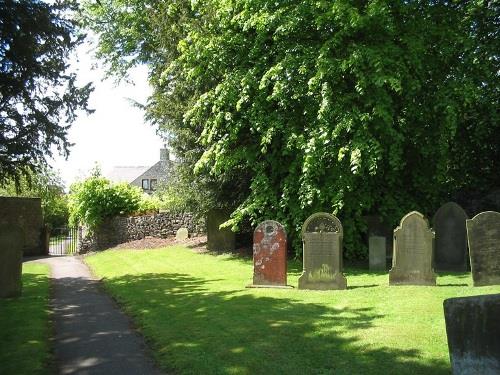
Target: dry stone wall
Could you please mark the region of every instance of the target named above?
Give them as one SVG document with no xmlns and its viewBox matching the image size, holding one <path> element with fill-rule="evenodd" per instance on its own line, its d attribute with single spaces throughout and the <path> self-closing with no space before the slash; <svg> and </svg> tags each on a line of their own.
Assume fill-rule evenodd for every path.
<svg viewBox="0 0 500 375">
<path fill-rule="evenodd" d="M 85 253 L 91 251 L 97 251 L 109 248 L 125 242 L 142 239 L 148 237 L 166 238 L 171 236 L 175 236 L 177 230 L 183 227 L 188 228 L 190 235 L 195 235 L 205 233 L 205 224 L 204 220 L 198 220 L 190 213 L 169 213 L 165 212 L 156 214 L 131 217 L 117 217 L 105 219 L 101 225 L 95 230 L 92 233 L 85 228 L 80 228 L 79 239 L 79 253 Z"/>
</svg>

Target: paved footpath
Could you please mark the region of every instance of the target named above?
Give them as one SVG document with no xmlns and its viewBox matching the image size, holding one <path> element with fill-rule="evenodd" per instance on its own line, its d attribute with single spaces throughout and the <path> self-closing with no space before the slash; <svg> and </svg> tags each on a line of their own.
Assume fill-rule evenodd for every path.
<svg viewBox="0 0 500 375">
<path fill-rule="evenodd" d="M 161 374 L 145 351 L 146 345 L 143 338 L 131 328 L 129 319 L 121 312 L 115 302 L 98 288 L 99 282 L 93 278 L 87 266 L 77 257 L 51 257 L 38 260 L 51 266 L 52 270 L 52 304 L 55 335 L 54 342 L 54 351 L 56 363 L 60 374 L 103 374 L 110 375 L 118 374 L 122 375 L 135 374 Z"/>
</svg>

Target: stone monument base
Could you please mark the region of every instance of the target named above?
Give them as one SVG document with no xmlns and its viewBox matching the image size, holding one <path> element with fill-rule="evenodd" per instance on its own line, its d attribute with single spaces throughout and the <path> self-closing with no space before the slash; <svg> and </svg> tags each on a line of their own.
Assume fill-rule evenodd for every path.
<svg viewBox="0 0 500 375">
<path fill-rule="evenodd" d="M 293 289 L 294 287 L 290 285 L 261 285 L 249 284 L 251 285 L 247 285 L 246 288 L 269 288 L 286 289 Z"/>
<path fill-rule="evenodd" d="M 436 286 L 436 275 L 434 272 L 430 273 L 424 273 L 417 271 L 404 271 L 392 268 L 389 272 L 389 285 L 421 285 Z"/>
<path fill-rule="evenodd" d="M 327 279 L 315 280 L 309 276 L 305 272 L 299 277 L 298 284 L 298 289 L 321 290 L 342 290 L 347 289 L 347 281 L 345 276 L 341 273 L 337 273 L 332 275 L 331 279 Z"/>
</svg>

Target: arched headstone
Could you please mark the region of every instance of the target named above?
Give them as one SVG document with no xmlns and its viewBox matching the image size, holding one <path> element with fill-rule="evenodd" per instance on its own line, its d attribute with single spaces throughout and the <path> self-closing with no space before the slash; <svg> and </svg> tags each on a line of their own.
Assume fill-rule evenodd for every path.
<svg viewBox="0 0 500 375">
<path fill-rule="evenodd" d="M 338 218 L 333 215 L 326 213 L 315 213 L 306 220 L 302 228 L 303 252 L 303 272 L 298 281 L 298 285 L 299 289 L 314 289 L 318 290 L 341 289 L 347 289 L 347 284 L 346 279 L 342 272 L 343 267 L 342 250 L 343 228 Z"/>
<path fill-rule="evenodd" d="M 394 231 L 394 248 L 392 268 L 389 272 L 389 285 L 436 285 L 436 276 L 432 267 L 434 233 L 429 227 L 428 222 L 421 213 L 414 211 L 403 217 L 399 225 Z"/>
<path fill-rule="evenodd" d="M 466 221 L 468 240 L 469 245 L 472 275 L 474 286 L 496 285 L 500 285 L 500 213 L 492 211 L 486 211 L 477 215 L 472 219 Z"/>
<path fill-rule="evenodd" d="M 453 202 L 448 202 L 440 207 L 433 217 L 433 229 L 435 232 L 435 243 L 434 264 L 435 270 L 458 271 L 468 271 L 468 254 L 466 225 L 467 215 L 463 209 L 457 204 Z"/>
<path fill-rule="evenodd" d="M 184 241 L 188 239 L 189 237 L 189 232 L 187 228 L 183 227 L 180 227 L 176 232 L 176 240 L 179 241 Z"/>
<path fill-rule="evenodd" d="M 253 259 L 254 263 L 253 284 L 249 287 L 286 287 L 287 279 L 287 266 L 286 262 L 287 242 L 287 236 L 284 228 L 280 223 L 271 220 L 267 220 L 258 225 L 254 232 L 253 241 Z"/>
</svg>

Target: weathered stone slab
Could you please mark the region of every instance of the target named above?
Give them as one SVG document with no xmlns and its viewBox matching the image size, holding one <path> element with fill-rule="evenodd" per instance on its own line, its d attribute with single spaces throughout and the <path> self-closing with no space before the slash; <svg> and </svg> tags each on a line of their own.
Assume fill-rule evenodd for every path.
<svg viewBox="0 0 500 375">
<path fill-rule="evenodd" d="M 392 258 L 393 248 L 393 227 L 388 225 L 383 222 L 380 216 L 374 215 L 368 215 L 363 217 L 364 220 L 367 226 L 367 233 L 368 241 L 371 236 L 385 237 L 386 241 L 386 258 Z"/>
<path fill-rule="evenodd" d="M 448 299 L 444 301 L 444 311 L 449 350 L 452 369 L 454 375 L 500 375 L 500 294 L 488 295 Z"/>
<path fill-rule="evenodd" d="M 230 214 L 227 210 L 213 209 L 208 212 L 207 219 L 207 249 L 211 251 L 216 251 L 220 252 L 225 251 L 234 251 L 235 247 L 235 233 L 228 228 L 220 229 L 220 225 L 228 220 Z"/>
<path fill-rule="evenodd" d="M 394 250 L 392 268 L 389 272 L 389 285 L 436 285 L 436 276 L 432 267 L 434 233 L 429 228 L 428 222 L 421 213 L 414 211 L 402 217 L 400 224 L 394 231 Z"/>
<path fill-rule="evenodd" d="M 472 219 L 466 221 L 473 282 L 473 286 L 500 285 L 500 213 L 491 211 L 486 211 L 477 215 Z"/>
<path fill-rule="evenodd" d="M 369 267 L 370 271 L 386 271 L 386 237 L 380 236 L 369 236 Z"/>
<path fill-rule="evenodd" d="M 254 232 L 253 241 L 253 259 L 254 263 L 253 284 L 249 287 L 261 287 L 265 286 L 270 287 L 276 286 L 285 287 L 287 282 L 287 265 L 286 261 L 287 247 L 287 237 L 284 227 L 276 221 L 268 220 L 258 225 Z"/>
<path fill-rule="evenodd" d="M 183 227 L 181 228 L 179 228 L 176 232 L 176 240 L 179 241 L 184 241 L 188 239 L 189 237 L 189 233 L 187 228 Z"/>
<path fill-rule="evenodd" d="M 342 248 L 343 230 L 342 226 L 338 218 L 333 215 L 326 213 L 317 213 L 310 216 L 304 223 L 302 228 L 303 250 L 303 272 L 298 281 L 298 285 L 299 289 L 313 289 L 318 290 L 341 289 L 347 289 L 347 284 L 346 279 L 342 272 L 343 268 Z"/>
<path fill-rule="evenodd" d="M 468 254 L 466 224 L 467 215 L 463 209 L 457 204 L 453 202 L 448 202 L 440 207 L 433 217 L 433 229 L 435 232 L 435 243 L 434 266 L 435 270 L 450 271 L 468 271 Z"/>
<path fill-rule="evenodd" d="M 18 227 L 7 225 L 2 225 L 0 228 L 0 298 L 15 297 L 21 295 L 22 285 L 22 262 L 24 242 L 25 237 L 23 231 Z"/>
</svg>

